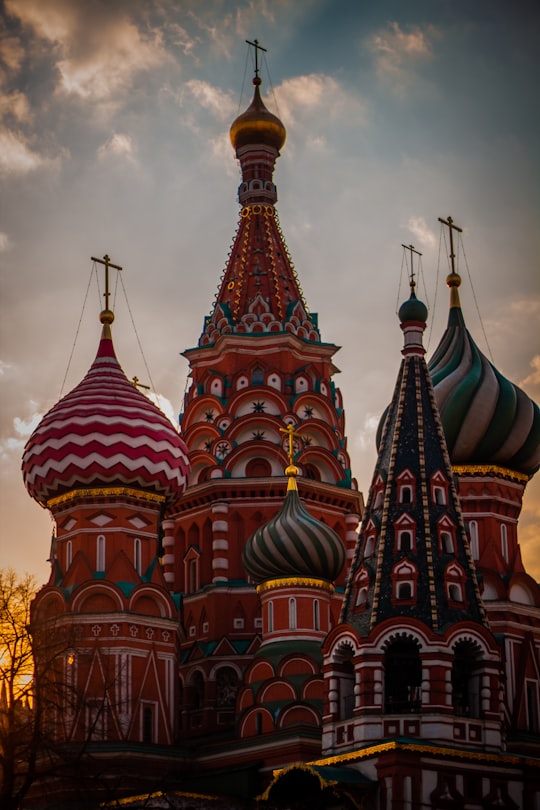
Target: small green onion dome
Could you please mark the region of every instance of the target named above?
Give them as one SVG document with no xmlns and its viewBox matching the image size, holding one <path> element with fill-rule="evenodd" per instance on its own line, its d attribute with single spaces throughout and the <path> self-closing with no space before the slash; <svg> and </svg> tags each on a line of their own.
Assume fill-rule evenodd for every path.
<svg viewBox="0 0 540 810">
<path fill-rule="evenodd" d="M 411 292 L 410 298 L 401 305 L 398 314 L 399 319 L 401 323 L 414 322 L 426 323 L 428 315 L 428 311 L 426 305 L 416 297 L 413 289 Z"/>
<path fill-rule="evenodd" d="M 315 518 L 303 507 L 294 480 L 289 479 L 289 488 L 284 504 L 278 513 L 269 522 L 262 526 L 250 537 L 243 550 L 243 562 L 245 569 L 256 583 L 271 579 L 298 576 L 311 577 L 332 582 L 339 576 L 345 563 L 345 550 L 341 539 L 333 529 Z"/>
</svg>

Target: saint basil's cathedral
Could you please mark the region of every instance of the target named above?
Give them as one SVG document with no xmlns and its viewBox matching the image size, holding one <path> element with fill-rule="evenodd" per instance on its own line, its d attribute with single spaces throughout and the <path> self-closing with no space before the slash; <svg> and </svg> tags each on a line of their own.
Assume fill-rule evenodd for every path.
<svg viewBox="0 0 540 810">
<path fill-rule="evenodd" d="M 66 750 L 83 751 L 77 762 L 35 793 L 33 807 L 57 807 L 82 785 L 86 796 L 142 807 L 133 796 L 166 795 L 195 807 L 282 806 L 413 810 L 540 809 L 540 589 L 522 564 L 517 531 L 524 489 L 540 463 L 540 413 L 538 407 L 486 359 L 465 327 L 452 249 L 448 325 L 428 365 L 423 344 L 428 309 L 416 296 L 412 271 L 409 296 L 398 311 L 403 338 L 401 367 L 377 434 L 378 457 L 365 503 L 350 469 L 342 396 L 334 381 L 336 345 L 322 341 L 317 317 L 307 306 L 277 218 L 274 165 L 286 138 L 284 124 L 264 106 L 256 69 L 252 104 L 232 123 L 230 138 L 242 171 L 239 224 L 211 314 L 207 316 L 197 346 L 184 351 L 191 373 L 178 431 L 123 372 L 112 344 L 113 313 L 106 294 L 98 352 L 85 378 L 44 417 L 24 448 L 23 477 L 30 496 L 51 513 L 56 527 L 49 580 L 34 600 L 32 625 L 70 636 L 69 648 L 55 660 L 55 677 L 66 697 L 47 718 L 53 736 Z"/>
</svg>

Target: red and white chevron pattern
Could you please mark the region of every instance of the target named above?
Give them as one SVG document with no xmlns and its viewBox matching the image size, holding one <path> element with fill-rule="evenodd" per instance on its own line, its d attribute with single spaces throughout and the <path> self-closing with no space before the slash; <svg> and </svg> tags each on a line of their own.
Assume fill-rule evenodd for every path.
<svg viewBox="0 0 540 810">
<path fill-rule="evenodd" d="M 42 504 L 54 497 L 79 488 L 110 486 L 127 486 L 165 495 L 167 505 L 172 505 L 180 496 L 185 486 L 189 465 L 187 447 L 165 415 L 127 379 L 117 360 L 111 338 L 103 336 L 94 362 L 83 380 L 47 413 L 28 441 L 23 456 L 22 468 L 25 484 L 30 495 Z"/>
</svg>

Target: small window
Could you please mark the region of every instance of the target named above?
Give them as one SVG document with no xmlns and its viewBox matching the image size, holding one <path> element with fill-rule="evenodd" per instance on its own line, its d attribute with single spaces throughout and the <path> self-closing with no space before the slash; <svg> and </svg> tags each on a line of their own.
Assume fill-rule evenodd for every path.
<svg viewBox="0 0 540 810">
<path fill-rule="evenodd" d="M 244 625 L 245 623 L 243 618 L 234 618 L 233 623 L 233 625 L 234 629 L 239 630 L 244 629 Z"/>
<path fill-rule="evenodd" d="M 289 627 L 292 631 L 297 629 L 297 615 L 296 598 L 289 598 Z"/>
<path fill-rule="evenodd" d="M 500 528 L 501 546 L 501 553 L 504 560 L 508 563 L 508 544 L 507 527 L 505 524 L 501 524 Z"/>
<path fill-rule="evenodd" d="M 68 540 L 66 544 L 66 570 L 69 568 L 72 562 L 72 541 Z"/>
<path fill-rule="evenodd" d="M 463 602 L 463 597 L 461 585 L 456 583 L 450 583 L 448 586 L 448 597 L 450 601 L 457 602 Z"/>
<path fill-rule="evenodd" d="M 413 588 L 411 582 L 402 582 L 398 584 L 397 593 L 397 598 L 400 600 L 408 600 L 412 599 L 413 595 Z"/>
<path fill-rule="evenodd" d="M 134 541 L 134 567 L 136 572 L 140 575 L 141 573 L 141 541 L 138 537 Z"/>
<path fill-rule="evenodd" d="M 367 587 L 363 586 L 358 589 L 356 604 L 357 607 L 366 607 L 367 603 L 367 599 L 368 591 Z"/>
<path fill-rule="evenodd" d="M 314 627 L 316 631 L 320 630 L 320 604 L 318 599 L 315 599 L 313 605 Z"/>
<path fill-rule="evenodd" d="M 412 504 L 412 487 L 409 485 L 405 485 L 400 488 L 400 502 L 403 504 Z"/>
<path fill-rule="evenodd" d="M 274 619 L 273 602 L 269 600 L 267 608 L 267 615 L 268 631 L 269 633 L 273 632 L 274 628 Z"/>
<path fill-rule="evenodd" d="M 447 531 L 442 531 L 440 535 L 441 545 L 441 549 L 443 553 L 448 554 L 454 554 L 454 548 L 453 539 L 451 533 Z"/>
<path fill-rule="evenodd" d="M 436 504 L 441 505 L 446 505 L 446 493 L 444 488 L 437 486 L 433 488 L 433 497 Z"/>
<path fill-rule="evenodd" d="M 398 547 L 400 551 L 406 552 L 410 552 L 412 549 L 412 535 L 410 531 L 400 531 L 398 537 Z"/>
<path fill-rule="evenodd" d="M 142 715 L 142 739 L 143 743 L 150 744 L 153 742 L 153 707 L 147 705 L 143 706 Z"/>
<path fill-rule="evenodd" d="M 367 537 L 365 544 L 364 555 L 365 558 L 369 558 L 373 555 L 375 547 L 375 535 L 371 535 Z"/>
<path fill-rule="evenodd" d="M 105 571 L 105 538 L 102 534 L 97 537 L 96 564 L 96 571 L 101 572 Z"/>
<path fill-rule="evenodd" d="M 469 521 L 469 531 L 470 549 L 473 560 L 478 560 L 479 558 L 478 526 L 477 521 Z"/>
</svg>

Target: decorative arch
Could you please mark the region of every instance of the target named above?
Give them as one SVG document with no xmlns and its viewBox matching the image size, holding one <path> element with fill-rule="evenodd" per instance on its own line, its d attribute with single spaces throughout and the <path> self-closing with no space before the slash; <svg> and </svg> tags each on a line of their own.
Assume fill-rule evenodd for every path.
<svg viewBox="0 0 540 810">
<path fill-rule="evenodd" d="M 277 724 L 279 728 L 296 725 L 319 726 L 321 721 L 320 715 L 310 706 L 296 704 L 285 708 L 279 715 Z"/>
<path fill-rule="evenodd" d="M 128 605 L 128 609 L 133 612 L 157 616 L 164 618 L 172 618 L 173 614 L 172 607 L 168 597 L 158 589 L 147 585 L 136 588 L 132 593 Z"/>
<path fill-rule="evenodd" d="M 115 612 L 124 610 L 124 600 L 122 595 L 118 588 L 111 583 L 97 582 L 92 582 L 82 586 L 75 592 L 71 606 L 72 611 L 78 613 L 100 613 Z"/>
</svg>

